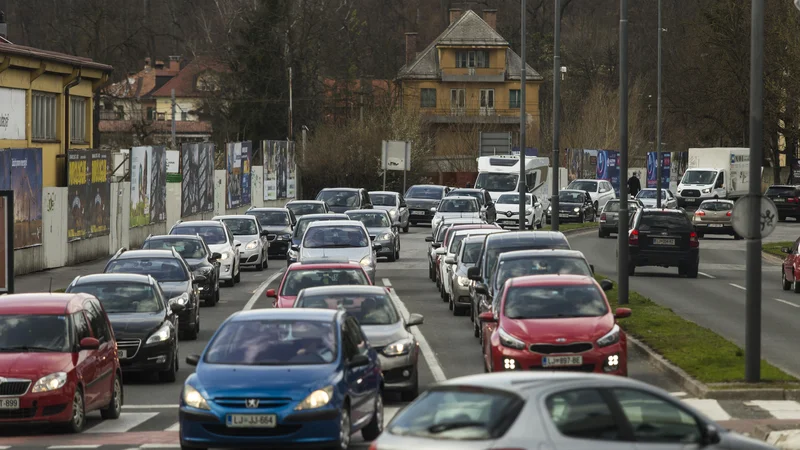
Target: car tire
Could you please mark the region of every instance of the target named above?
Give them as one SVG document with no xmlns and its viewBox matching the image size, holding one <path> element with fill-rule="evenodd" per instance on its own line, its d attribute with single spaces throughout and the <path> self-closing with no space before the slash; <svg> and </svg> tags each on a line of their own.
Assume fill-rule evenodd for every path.
<svg viewBox="0 0 800 450">
<path fill-rule="evenodd" d="M 401 392 L 401 400 L 404 402 L 410 402 L 414 400 L 418 397 L 419 393 L 419 383 L 418 370 L 416 367 L 414 373 L 412 376 L 414 381 L 413 382 L 412 387 L 407 390 Z"/>
<path fill-rule="evenodd" d="M 411 224 L 407 222 L 405 227 L 403 227 L 403 231 L 404 233 L 408 233 L 409 231 L 410 225 Z"/>
<path fill-rule="evenodd" d="M 479 338 L 480 336 L 480 324 L 479 320 L 475 319 L 474 321 L 473 319 L 473 334 L 475 338 Z"/>
<path fill-rule="evenodd" d="M 797 280 L 795 280 L 792 284 L 792 289 L 794 293 L 800 293 L 800 282 Z"/>
<path fill-rule="evenodd" d="M 345 404 L 340 415 L 340 422 L 339 426 L 340 432 L 337 445 L 332 446 L 330 450 L 347 450 L 351 440 L 351 426 L 349 405 Z"/>
<path fill-rule="evenodd" d="M 213 303 L 212 306 L 216 306 L 219 303 L 220 299 L 220 292 L 219 285 L 217 282 L 213 299 Z"/>
<path fill-rule="evenodd" d="M 398 239 L 396 246 L 395 260 L 399 260 L 400 258 L 400 244 Z"/>
<path fill-rule="evenodd" d="M 378 436 L 382 433 L 383 429 L 384 412 L 383 397 L 380 391 L 376 397 L 375 404 L 375 410 L 372 418 L 368 424 L 361 430 L 362 438 L 366 441 L 372 441 L 378 438 Z"/>
<path fill-rule="evenodd" d="M 186 331 L 183 336 L 185 340 L 196 340 L 198 336 L 199 326 L 199 322 L 190 330 Z"/>
<path fill-rule="evenodd" d="M 234 275 L 233 280 L 234 280 L 234 284 L 237 283 L 239 283 L 241 280 L 241 263 L 239 263 L 237 267 L 237 270 Z"/>
<path fill-rule="evenodd" d="M 699 261 L 693 263 L 689 263 L 686 268 L 686 276 L 689 278 L 694 278 L 694 279 L 698 278 L 699 268 Z"/>
<path fill-rule="evenodd" d="M 397 258 L 396 257 L 397 252 L 394 249 L 392 253 L 390 256 L 387 256 L 387 260 L 390 262 L 392 262 L 396 261 Z"/>
<path fill-rule="evenodd" d="M 781 270 L 782 274 L 782 290 L 787 291 L 791 289 L 791 282 L 789 282 L 786 278 L 784 270 L 782 266 Z"/>
<path fill-rule="evenodd" d="M 81 433 L 85 427 L 86 423 L 85 409 L 85 405 L 83 393 L 80 387 L 75 390 L 72 404 L 73 412 L 70 420 L 66 425 L 67 432 L 74 434 Z"/>
<path fill-rule="evenodd" d="M 120 418 L 123 401 L 123 392 L 122 383 L 117 373 L 114 377 L 112 396 L 108 406 L 100 410 L 102 419 L 107 420 L 114 420 Z"/>
<path fill-rule="evenodd" d="M 585 216 L 585 212 L 581 212 L 580 219 L 579 218 L 579 223 L 584 223 L 586 218 Z"/>
<path fill-rule="evenodd" d="M 598 236 L 601 240 L 602 239 L 607 237 L 607 233 L 605 232 L 601 229 L 599 229 L 598 232 Z"/>
<path fill-rule="evenodd" d="M 160 382 L 167 383 L 174 383 L 177 379 L 177 373 L 179 369 L 179 355 L 177 344 L 176 345 L 175 352 L 172 363 L 168 369 L 169 370 L 162 371 L 158 373 L 158 377 Z"/>
<path fill-rule="evenodd" d="M 635 272 L 636 266 L 634 263 L 629 262 L 628 265 L 628 275 L 631 276 L 635 276 Z"/>
</svg>

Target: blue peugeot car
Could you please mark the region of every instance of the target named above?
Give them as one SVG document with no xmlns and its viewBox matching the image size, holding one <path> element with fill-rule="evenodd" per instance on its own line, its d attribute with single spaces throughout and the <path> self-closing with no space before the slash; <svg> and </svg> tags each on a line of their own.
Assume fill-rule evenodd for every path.
<svg viewBox="0 0 800 450">
<path fill-rule="evenodd" d="M 346 449 L 354 432 L 361 431 L 364 440 L 375 440 L 383 428 L 382 374 L 377 352 L 371 347 L 355 318 L 340 310 L 304 309 L 261 309 L 235 313 L 221 325 L 201 355 L 187 356 L 186 363 L 196 366 L 196 372 L 187 378 L 180 399 L 180 443 L 182 449 L 214 448 L 283 447 Z"/>
</svg>

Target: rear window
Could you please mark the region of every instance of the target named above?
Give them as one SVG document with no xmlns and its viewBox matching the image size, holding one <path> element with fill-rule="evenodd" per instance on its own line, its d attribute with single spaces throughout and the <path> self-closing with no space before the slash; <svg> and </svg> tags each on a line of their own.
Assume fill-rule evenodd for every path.
<svg viewBox="0 0 800 450">
<path fill-rule="evenodd" d="M 286 205 L 286 208 L 290 210 L 297 216 L 312 214 L 321 214 L 326 213 L 325 206 L 320 203 L 301 203 L 290 203 Z"/>
<path fill-rule="evenodd" d="M 333 285 L 370 285 L 369 281 L 363 271 L 359 269 L 298 269 L 289 271 L 286 275 L 281 294 L 283 296 L 295 296 L 303 289 L 313 287 Z"/>
<path fill-rule="evenodd" d="M 619 207 L 619 202 L 608 202 L 605 208 L 606 213 L 607 212 L 618 212 L 620 208 Z M 632 204 L 630 205 L 632 206 L 636 206 L 638 205 Z"/>
<path fill-rule="evenodd" d="M 733 203 L 721 202 L 704 202 L 699 208 L 706 211 L 730 211 L 733 207 Z"/>
<path fill-rule="evenodd" d="M 502 246 L 488 247 L 485 260 L 487 265 L 485 274 L 494 274 L 499 256 L 502 253 L 519 250 L 531 250 L 558 249 L 569 250 L 571 249 L 567 241 L 563 241 L 559 242 L 553 241 L 547 242 L 523 243 L 508 247 Z"/>
<path fill-rule="evenodd" d="M 767 190 L 765 194 L 768 195 L 793 195 L 798 190 L 791 186 L 770 186 Z"/>
<path fill-rule="evenodd" d="M 438 200 L 442 199 L 444 192 L 443 188 L 439 187 L 434 187 L 412 186 L 408 191 L 405 196 L 407 198 Z"/>
<path fill-rule="evenodd" d="M 684 214 L 677 213 L 651 213 L 649 214 L 643 214 L 639 227 L 640 231 L 647 231 L 652 229 L 687 230 L 692 230 L 692 225 L 690 221 Z"/>
</svg>

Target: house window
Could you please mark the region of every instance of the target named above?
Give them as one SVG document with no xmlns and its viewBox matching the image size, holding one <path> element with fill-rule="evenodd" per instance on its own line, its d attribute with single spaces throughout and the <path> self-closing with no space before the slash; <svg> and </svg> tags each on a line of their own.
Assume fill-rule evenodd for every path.
<svg viewBox="0 0 800 450">
<path fill-rule="evenodd" d="M 162 112 L 158 112 L 157 115 L 157 120 L 160 121 L 165 121 L 166 119 L 166 113 Z"/>
<path fill-rule="evenodd" d="M 155 109 L 152 107 L 147 107 L 146 114 L 146 119 L 149 120 L 155 120 L 156 118 L 155 113 Z"/>
<path fill-rule="evenodd" d="M 32 96 L 32 140 L 56 140 L 57 102 L 57 95 L 39 92 L 34 92 Z"/>
<path fill-rule="evenodd" d="M 481 89 L 480 92 L 480 108 L 482 114 L 488 114 L 493 113 L 495 108 L 494 89 Z"/>
<path fill-rule="evenodd" d="M 513 89 L 509 91 L 509 109 L 519 109 L 521 106 L 521 95 L 519 89 Z"/>
<path fill-rule="evenodd" d="M 70 97 L 70 142 L 81 143 L 86 142 L 86 99 L 81 97 Z"/>
<path fill-rule="evenodd" d="M 430 88 L 422 88 L 421 93 L 420 100 L 422 108 L 436 108 L 436 89 Z"/>
<path fill-rule="evenodd" d="M 465 89 L 451 89 L 451 94 L 450 103 L 451 113 L 456 114 L 464 114 L 466 100 Z"/>
<path fill-rule="evenodd" d="M 189 120 L 188 115 L 188 113 L 184 111 L 182 111 L 181 114 L 181 121 L 187 121 Z"/>
<path fill-rule="evenodd" d="M 489 68 L 489 52 L 484 50 L 478 50 L 476 51 L 456 51 L 456 68 Z"/>
</svg>

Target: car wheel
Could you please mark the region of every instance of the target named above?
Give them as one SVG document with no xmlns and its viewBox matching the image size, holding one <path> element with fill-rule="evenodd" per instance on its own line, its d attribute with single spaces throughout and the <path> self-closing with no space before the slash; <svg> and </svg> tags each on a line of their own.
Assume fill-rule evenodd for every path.
<svg viewBox="0 0 800 450">
<path fill-rule="evenodd" d="M 187 340 L 196 340 L 198 336 L 199 326 L 199 319 L 196 319 L 196 325 L 192 328 L 184 333 L 184 338 Z"/>
<path fill-rule="evenodd" d="M 698 277 L 699 269 L 699 260 L 698 262 L 688 263 L 687 262 L 686 271 L 686 276 L 689 278 L 696 278 Z"/>
<path fill-rule="evenodd" d="M 237 269 L 234 275 L 234 284 L 237 283 L 239 283 L 241 280 L 241 263 L 239 263 L 236 268 Z"/>
<path fill-rule="evenodd" d="M 331 450 L 347 450 L 351 439 L 351 425 L 349 407 L 348 405 L 345 405 L 340 414 L 339 434 L 338 441 L 337 445 L 331 448 Z"/>
<path fill-rule="evenodd" d="M 634 263 L 630 262 L 628 264 L 628 275 L 630 276 L 634 276 L 635 274 L 636 265 Z"/>
<path fill-rule="evenodd" d="M 476 316 L 477 316 L 477 313 L 474 313 L 473 316 L 474 317 L 473 324 L 473 334 L 475 338 L 479 338 L 480 336 L 480 323 Z"/>
<path fill-rule="evenodd" d="M 379 392 L 375 401 L 375 410 L 372 418 L 368 424 L 361 430 L 362 438 L 366 441 L 372 441 L 378 438 L 378 436 L 383 432 L 384 408 L 383 401 L 381 392 Z"/>
<path fill-rule="evenodd" d="M 112 397 L 106 408 L 101 409 L 101 417 L 105 420 L 111 420 L 118 419 L 121 414 L 123 395 L 122 384 L 119 376 L 115 376 L 112 391 Z"/>
<path fill-rule="evenodd" d="M 179 369 L 179 354 L 177 342 L 173 358 L 173 362 L 167 370 L 159 372 L 158 375 L 160 381 L 166 383 L 174 383 L 177 379 L 177 373 Z"/>
<path fill-rule="evenodd" d="M 403 226 L 403 231 L 404 233 L 408 233 L 409 232 L 410 224 L 408 221 L 405 226 L 404 228 Z"/>
<path fill-rule="evenodd" d="M 784 270 L 782 266 L 781 270 L 782 274 L 782 289 L 786 291 L 790 290 L 791 288 L 791 284 L 786 278 Z"/>
<path fill-rule="evenodd" d="M 797 282 L 799 281 L 795 279 L 795 280 L 792 284 L 793 289 L 794 293 L 800 293 L 800 282 Z"/>
<path fill-rule="evenodd" d="M 413 380 L 412 387 L 407 390 L 401 392 L 401 400 L 404 402 L 410 402 L 416 399 L 419 393 L 419 387 L 418 370 L 416 367 L 412 376 Z"/>
<path fill-rule="evenodd" d="M 579 219 L 579 223 L 584 223 L 586 218 L 585 217 L 585 212 L 581 212 L 580 218 Z"/>
<path fill-rule="evenodd" d="M 400 258 L 400 244 L 398 239 L 396 246 L 395 260 L 399 260 Z"/>
<path fill-rule="evenodd" d="M 81 389 L 77 388 L 74 394 L 72 404 L 72 415 L 70 421 L 66 424 L 67 432 L 78 434 L 84 429 L 86 421 L 85 416 L 85 410 L 84 397 Z"/>
<path fill-rule="evenodd" d="M 389 262 L 393 262 L 396 261 L 397 257 L 397 251 L 394 249 L 393 248 L 392 254 L 386 257 Z"/>
</svg>

